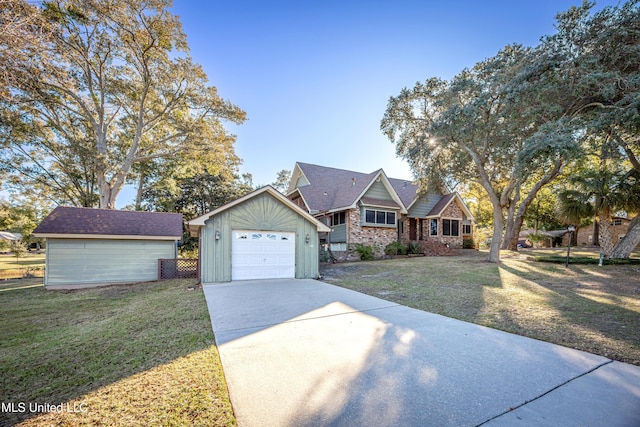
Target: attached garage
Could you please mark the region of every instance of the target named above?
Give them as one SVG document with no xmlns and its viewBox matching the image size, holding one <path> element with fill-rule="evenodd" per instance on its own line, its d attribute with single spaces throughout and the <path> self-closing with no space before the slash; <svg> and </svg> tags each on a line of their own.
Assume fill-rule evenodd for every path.
<svg viewBox="0 0 640 427">
<path fill-rule="evenodd" d="M 266 186 L 220 208 L 187 222 L 187 226 L 191 233 L 199 237 L 199 251 L 201 270 L 201 278 L 203 282 L 227 282 L 233 280 L 242 280 L 284 278 L 317 278 L 318 274 L 319 244 L 318 231 L 328 232 L 330 229 L 289 200 L 271 186 Z"/>
<path fill-rule="evenodd" d="M 44 282 L 46 289 L 69 289 L 91 287 L 111 284 L 158 280 L 158 258 L 175 258 L 177 254 L 177 242 L 182 238 L 182 214 L 107 210 L 69 207 L 57 207 L 34 231 L 34 236 L 46 238 L 46 261 Z"/>
</svg>

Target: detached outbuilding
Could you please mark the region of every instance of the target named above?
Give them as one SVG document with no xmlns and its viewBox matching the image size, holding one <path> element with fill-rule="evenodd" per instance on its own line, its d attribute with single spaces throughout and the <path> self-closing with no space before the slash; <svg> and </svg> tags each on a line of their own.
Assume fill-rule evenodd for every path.
<svg viewBox="0 0 640 427">
<path fill-rule="evenodd" d="M 186 223 L 191 233 L 199 237 L 199 251 L 201 271 L 201 281 L 206 282 L 227 282 L 233 280 L 266 279 L 275 278 L 317 278 L 319 263 L 319 243 L 318 232 L 329 232 L 330 228 L 315 218 L 270 186 L 266 186 L 245 196 Z"/>
<path fill-rule="evenodd" d="M 182 214 L 111 210 L 69 207 L 57 207 L 33 232 L 33 236 L 46 238 L 46 263 L 44 284 L 47 289 L 69 289 L 91 287 L 111 284 L 158 280 L 158 258 L 177 258 L 177 243 L 182 237 Z"/>
</svg>

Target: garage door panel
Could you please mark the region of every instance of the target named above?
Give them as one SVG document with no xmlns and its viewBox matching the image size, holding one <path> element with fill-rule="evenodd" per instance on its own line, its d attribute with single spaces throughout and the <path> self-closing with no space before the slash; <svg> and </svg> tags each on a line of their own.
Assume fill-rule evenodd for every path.
<svg viewBox="0 0 640 427">
<path fill-rule="evenodd" d="M 276 278 L 295 278 L 295 233 L 235 230 L 232 233 L 232 280 L 242 280 Z"/>
</svg>

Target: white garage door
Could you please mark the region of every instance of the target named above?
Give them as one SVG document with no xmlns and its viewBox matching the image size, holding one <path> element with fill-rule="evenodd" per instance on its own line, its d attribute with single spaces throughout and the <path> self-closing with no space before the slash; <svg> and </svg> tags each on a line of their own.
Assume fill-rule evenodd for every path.
<svg viewBox="0 0 640 427">
<path fill-rule="evenodd" d="M 295 278 L 295 233 L 264 231 L 255 231 L 233 230 L 232 235 L 232 280 L 243 280 L 277 278 Z"/>
</svg>

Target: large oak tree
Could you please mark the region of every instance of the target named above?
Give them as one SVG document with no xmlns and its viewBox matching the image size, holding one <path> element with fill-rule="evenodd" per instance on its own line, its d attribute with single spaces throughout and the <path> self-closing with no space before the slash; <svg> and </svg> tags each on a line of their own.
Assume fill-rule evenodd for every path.
<svg viewBox="0 0 640 427">
<path fill-rule="evenodd" d="M 460 73 L 450 81 L 433 78 L 410 89 L 403 89 L 399 96 L 390 99 L 381 128 L 396 146 L 398 154 L 408 160 L 416 175 L 455 184 L 475 182 L 482 186 L 493 207 L 494 231 L 489 260 L 499 260 L 499 247 L 515 249 L 519 232 L 527 211 L 540 189 L 552 182 L 569 162 L 586 154 L 585 142 L 595 136 L 615 141 L 634 168 L 638 167 L 640 117 L 640 14 L 637 0 L 631 0 L 619 7 L 608 7 L 592 15 L 593 3 L 586 3 L 558 15 L 555 34 L 543 38 L 538 46 L 528 49 L 510 45 L 496 55 Z M 640 240 L 639 222 L 635 220 L 625 241 L 627 251 Z"/>
<path fill-rule="evenodd" d="M 25 52 L 22 45 L 14 45 L 15 56 L 10 66 L 13 77 L 8 81 L 10 98 L 2 100 L 0 137 L 3 148 L 0 165 L 15 186 L 25 191 L 41 190 L 55 201 L 114 209 L 117 197 L 126 182 L 145 170 L 136 166 L 163 159 L 206 155 L 213 164 L 223 167 L 230 157 L 236 159 L 233 146 L 234 139 L 223 126 L 224 120 L 240 123 L 246 118 L 242 110 L 220 97 L 215 87 L 211 86 L 202 68 L 188 54 L 188 45 L 178 17 L 169 12 L 170 0 L 54 0 L 45 2 L 35 12 L 38 19 L 47 23 L 48 31 L 38 32 L 39 48 Z M 35 11 L 21 0 L 12 0 L 31 14 Z"/>
<path fill-rule="evenodd" d="M 398 154 L 407 159 L 415 174 L 432 184 L 474 182 L 481 186 L 492 205 L 494 230 L 488 260 L 498 262 L 506 216 L 511 227 L 521 226 L 526 210 L 539 190 L 559 174 L 574 151 L 575 135 L 569 123 L 562 127 L 546 128 L 540 118 L 539 111 L 547 108 L 545 103 L 531 103 L 529 89 L 514 90 L 513 81 L 533 74 L 526 69 L 532 65 L 532 50 L 510 45 L 496 55 L 459 74 L 450 81 L 433 78 L 418 84 L 412 89 L 403 89 L 399 96 L 391 98 L 381 125 L 384 132 L 396 144 Z"/>
</svg>

